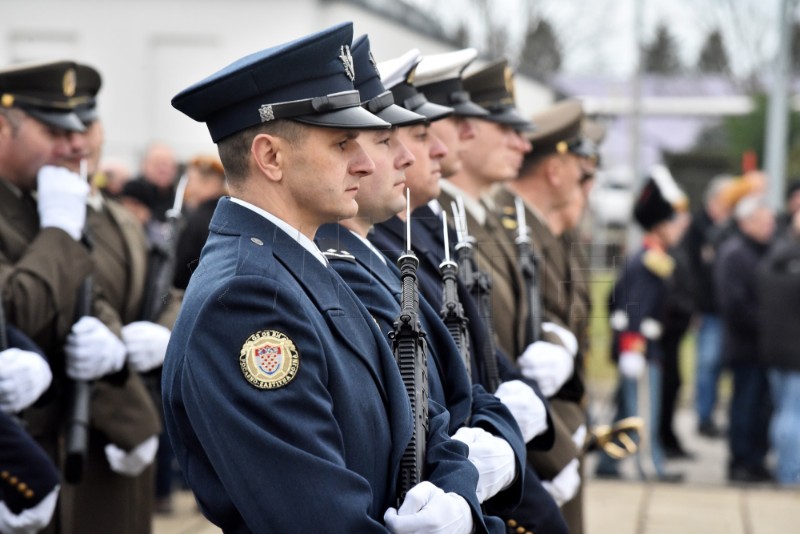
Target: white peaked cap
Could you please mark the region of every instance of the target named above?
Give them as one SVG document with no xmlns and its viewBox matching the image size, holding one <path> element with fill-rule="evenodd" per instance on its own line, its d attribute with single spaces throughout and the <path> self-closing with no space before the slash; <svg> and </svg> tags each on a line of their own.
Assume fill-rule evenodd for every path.
<svg viewBox="0 0 800 534">
<path fill-rule="evenodd" d="M 378 70 L 381 75 L 381 81 L 386 89 L 390 89 L 395 86 L 405 81 L 410 71 L 419 63 L 422 56 L 419 49 L 411 49 L 400 57 L 385 61 L 378 64 Z"/>
<path fill-rule="evenodd" d="M 422 60 L 416 69 L 415 85 L 422 86 L 442 81 L 461 77 L 463 71 L 478 55 L 477 50 L 473 48 L 466 48 L 461 50 L 450 52 L 423 56 Z"/>
</svg>

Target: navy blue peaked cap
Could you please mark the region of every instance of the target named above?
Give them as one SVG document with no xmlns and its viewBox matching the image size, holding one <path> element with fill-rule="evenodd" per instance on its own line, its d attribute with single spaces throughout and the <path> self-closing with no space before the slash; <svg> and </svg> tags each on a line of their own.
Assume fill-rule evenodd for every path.
<svg viewBox="0 0 800 534">
<path fill-rule="evenodd" d="M 410 111 L 395 104 L 392 92 L 386 89 L 381 81 L 377 65 L 371 50 L 369 39 L 367 35 L 362 35 L 354 40 L 351 48 L 355 70 L 355 86 L 366 109 L 383 120 L 395 126 L 406 126 L 421 123 L 429 120 L 424 116 Z"/>
<path fill-rule="evenodd" d="M 205 122 L 215 143 L 234 133 L 262 123 L 280 119 L 288 119 L 317 126 L 350 129 L 388 128 L 390 125 L 361 108 L 359 96 L 353 85 L 354 71 L 349 45 L 352 39 L 352 23 L 346 22 L 296 40 L 248 55 L 177 94 L 172 100 L 172 106 L 198 122 Z"/>
</svg>

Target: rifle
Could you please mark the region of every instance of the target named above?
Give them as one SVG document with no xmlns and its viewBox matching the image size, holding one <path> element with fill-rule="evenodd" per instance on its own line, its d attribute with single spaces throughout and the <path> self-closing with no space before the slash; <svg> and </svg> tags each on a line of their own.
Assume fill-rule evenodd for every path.
<svg viewBox="0 0 800 534">
<path fill-rule="evenodd" d="M 463 200 L 460 196 L 451 205 L 458 241 L 455 248 L 458 262 L 458 271 L 464 284 L 478 305 L 480 314 L 486 322 L 488 331 L 483 344 L 476 352 L 483 365 L 486 380 L 485 387 L 489 393 L 494 393 L 501 383 L 497 361 L 490 301 L 491 289 L 491 283 L 487 275 L 478 269 L 475 261 L 473 246 L 474 238 L 468 234 L 466 215 Z"/>
<path fill-rule="evenodd" d="M 442 217 L 444 241 L 445 259 L 439 266 L 440 273 L 443 281 L 443 304 L 440 315 L 459 351 L 460 356 L 463 362 L 468 376 L 471 381 L 471 362 L 469 340 L 467 329 L 468 318 L 464 314 L 463 307 L 458 297 L 457 288 L 458 265 L 450 259 L 449 241 L 446 211 L 442 211 Z"/>
<path fill-rule="evenodd" d="M 542 310 L 538 286 L 538 260 L 533 250 L 526 222 L 524 203 L 520 197 L 515 197 L 515 203 L 517 222 L 517 235 L 515 241 L 517 247 L 519 264 L 524 279 L 526 296 L 529 304 L 529 320 L 526 326 L 526 335 L 527 345 L 541 339 Z"/>
<path fill-rule="evenodd" d="M 65 461 L 65 481 L 76 485 L 82 478 L 88 450 L 91 385 L 88 381 L 80 380 L 72 380 L 72 386 L 70 392 L 67 425 L 65 437 L 66 456 Z M 84 316 L 92 315 L 93 276 L 89 273 L 84 280 L 79 290 L 75 314 L 77 320 Z M 83 243 L 90 252 L 93 246 L 89 230 L 87 218 L 82 237 Z M 86 160 L 82 159 L 80 165 L 80 175 L 88 180 Z"/>
<path fill-rule="evenodd" d="M 147 280 L 142 306 L 141 320 L 155 322 L 163 310 L 166 299 L 164 295 L 168 295 L 173 282 L 175 263 L 175 243 L 182 212 L 183 198 L 188 178 L 185 172 L 178 181 L 173 207 L 166 212 L 166 229 L 164 241 L 153 243 L 148 257 Z"/>
<path fill-rule="evenodd" d="M 394 324 L 394 331 L 390 333 L 393 350 L 405 388 L 410 400 L 414 422 L 413 434 L 400 460 L 400 468 L 397 485 L 397 506 L 399 507 L 409 490 L 422 480 L 425 461 L 427 432 L 428 428 L 428 376 L 426 346 L 418 315 L 419 301 L 416 271 L 420 262 L 411 249 L 410 226 L 410 207 L 407 189 L 406 204 L 407 248 L 397 261 L 401 274 L 401 310 Z"/>
</svg>

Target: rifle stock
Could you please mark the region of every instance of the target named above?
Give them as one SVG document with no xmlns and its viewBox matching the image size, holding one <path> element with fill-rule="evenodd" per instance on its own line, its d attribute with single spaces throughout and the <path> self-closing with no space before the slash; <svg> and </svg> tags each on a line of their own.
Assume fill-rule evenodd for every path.
<svg viewBox="0 0 800 534">
<path fill-rule="evenodd" d="M 538 261 L 532 247 L 527 227 L 523 202 L 521 198 L 516 197 L 515 202 L 517 221 L 517 235 L 515 241 L 517 249 L 519 265 L 525 284 L 525 291 L 529 307 L 529 320 L 525 325 L 527 345 L 541 339 L 542 310 L 538 286 Z"/>
</svg>

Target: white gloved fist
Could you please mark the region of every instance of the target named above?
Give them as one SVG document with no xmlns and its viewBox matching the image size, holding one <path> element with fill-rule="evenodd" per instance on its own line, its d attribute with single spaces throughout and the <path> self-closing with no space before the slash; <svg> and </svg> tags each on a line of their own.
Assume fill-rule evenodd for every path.
<svg viewBox="0 0 800 534">
<path fill-rule="evenodd" d="M 90 316 L 84 316 L 73 325 L 71 332 L 67 337 L 65 352 L 67 356 L 67 374 L 70 378 L 78 380 L 92 380 L 120 370 L 125 362 L 126 349 L 122 341 L 97 318 Z"/>
<path fill-rule="evenodd" d="M 473 520 L 471 510 L 465 499 L 454 493 L 446 493 L 430 482 L 423 481 L 409 490 L 402 504 L 399 509 L 389 508 L 384 515 L 384 522 L 389 531 L 395 534 L 410 534 L 419 533 L 442 534 L 469 534 L 473 529 Z"/>
<path fill-rule="evenodd" d="M 112 443 L 105 446 L 105 453 L 110 466 L 113 471 L 120 474 L 128 476 L 137 476 L 148 466 L 153 462 L 158 448 L 158 436 L 152 436 L 126 454 L 126 452 Z"/>
<path fill-rule="evenodd" d="M 525 443 L 546 431 L 548 427 L 547 420 L 547 410 L 544 403 L 528 385 L 519 380 L 502 382 L 494 394 L 508 408 L 518 425 Z"/>
<path fill-rule="evenodd" d="M 0 352 L 0 410 L 6 413 L 17 413 L 34 403 L 48 388 L 52 381 L 52 374 L 49 366 L 45 359 L 37 353 L 16 348 L 11 348 Z"/>
<path fill-rule="evenodd" d="M 163 326 L 147 321 L 139 321 L 123 326 L 122 331 L 122 338 L 127 351 L 127 360 L 136 371 L 145 372 L 162 365 L 166 354 L 167 347 L 170 337 L 170 330 Z"/>
<path fill-rule="evenodd" d="M 451 437 L 468 445 L 469 449 L 468 458 L 478 470 L 479 476 L 476 492 L 480 503 L 490 498 L 509 486 L 514 481 L 516 474 L 516 460 L 513 450 L 508 442 L 480 428 L 472 427 L 462 427 Z"/>
<path fill-rule="evenodd" d="M 618 365 L 619 370 L 623 377 L 631 379 L 639 379 L 644 373 L 646 366 L 646 361 L 644 357 L 640 352 L 630 351 L 625 351 L 620 354 Z"/>
<path fill-rule="evenodd" d="M 556 323 L 548 322 L 542 323 L 542 330 L 545 332 L 554 334 L 559 338 L 566 349 L 574 358 L 577 355 L 578 349 L 578 342 L 576 336 L 568 329 Z"/>
<path fill-rule="evenodd" d="M 536 380 L 543 394 L 547 397 L 554 395 L 569 378 L 572 374 L 574 369 L 574 357 L 563 347 L 552 343 L 541 341 L 537 341 L 527 347 L 523 353 L 517 360 L 521 373 L 527 378 Z"/>
<path fill-rule="evenodd" d="M 38 194 L 37 201 L 41 228 L 54 227 L 64 229 L 74 240 L 79 240 L 83 231 L 86 217 L 86 206 L 90 188 L 88 182 L 77 174 L 65 168 L 46 165 L 39 170 L 37 176 L 37 186 Z"/>
<path fill-rule="evenodd" d="M 45 528 L 51 521 L 57 501 L 60 486 L 56 486 L 50 493 L 35 506 L 22 510 L 18 515 L 11 512 L 3 501 L 0 501 L 0 532 L 7 534 L 31 534 L 39 531 Z"/>
<path fill-rule="evenodd" d="M 550 481 L 543 481 L 542 485 L 545 489 L 553 498 L 556 502 L 558 506 L 562 506 L 574 498 L 579 489 L 581 481 L 579 470 L 579 460 L 573 459 L 569 464 Z"/>
</svg>

